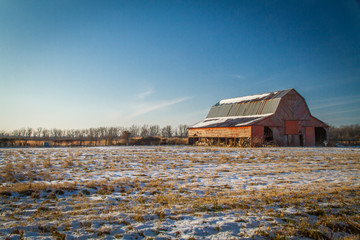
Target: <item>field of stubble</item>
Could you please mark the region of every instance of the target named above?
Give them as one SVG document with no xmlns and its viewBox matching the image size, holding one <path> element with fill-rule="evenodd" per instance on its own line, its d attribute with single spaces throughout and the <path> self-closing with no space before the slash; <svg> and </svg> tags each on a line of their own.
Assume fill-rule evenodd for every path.
<svg viewBox="0 0 360 240">
<path fill-rule="evenodd" d="M 7 239 L 360 239 L 360 148 L 226 148 L 192 147 L 182 147 L 129 147 L 0 149 L 0 239 Z"/>
</svg>

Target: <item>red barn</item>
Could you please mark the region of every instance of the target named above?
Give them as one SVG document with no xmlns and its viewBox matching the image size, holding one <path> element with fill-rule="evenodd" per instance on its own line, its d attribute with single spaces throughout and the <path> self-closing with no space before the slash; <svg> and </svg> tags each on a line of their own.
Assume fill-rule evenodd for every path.
<svg viewBox="0 0 360 240">
<path fill-rule="evenodd" d="M 202 121 L 190 127 L 188 130 L 189 143 L 199 145 L 248 146 L 273 145 L 284 146 L 307 146 L 324 145 L 328 140 L 328 125 L 312 116 L 304 98 L 298 92 L 293 89 L 279 91 L 237 98 L 225 99 L 212 106 L 206 118 Z"/>
</svg>

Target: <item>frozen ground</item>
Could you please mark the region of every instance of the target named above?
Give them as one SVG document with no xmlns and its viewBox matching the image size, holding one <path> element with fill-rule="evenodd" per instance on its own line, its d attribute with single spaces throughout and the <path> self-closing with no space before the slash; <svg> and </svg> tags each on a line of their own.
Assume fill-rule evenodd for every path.
<svg viewBox="0 0 360 240">
<path fill-rule="evenodd" d="M 0 149 L 0 239 L 202 239 L 359 239 L 360 233 L 360 160 L 360 149 L 352 148 L 262 148 L 252 149 L 196 147 L 102 147 L 104 148 Z"/>
</svg>

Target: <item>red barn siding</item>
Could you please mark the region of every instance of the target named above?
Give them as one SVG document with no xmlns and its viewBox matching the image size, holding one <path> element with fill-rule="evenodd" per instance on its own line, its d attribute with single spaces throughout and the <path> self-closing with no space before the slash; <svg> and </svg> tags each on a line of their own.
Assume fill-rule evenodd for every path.
<svg viewBox="0 0 360 240">
<path fill-rule="evenodd" d="M 315 134 L 314 127 L 306 127 L 306 133 L 305 133 L 306 135 L 305 140 L 306 138 L 305 146 L 314 146 L 315 144 Z"/>
<path fill-rule="evenodd" d="M 251 131 L 251 138 L 252 146 L 256 146 L 261 145 L 263 141 L 264 131 L 264 127 L 262 126 L 252 126 Z"/>
<path fill-rule="evenodd" d="M 304 120 L 311 116 L 310 112 L 304 99 L 304 98 L 299 95 L 296 91 L 293 90 L 283 97 L 282 98 L 278 107 L 275 114 L 285 120 Z"/>
<path fill-rule="evenodd" d="M 285 120 L 285 131 L 287 135 L 295 135 L 299 134 L 299 122 L 297 121 L 291 121 Z"/>
</svg>

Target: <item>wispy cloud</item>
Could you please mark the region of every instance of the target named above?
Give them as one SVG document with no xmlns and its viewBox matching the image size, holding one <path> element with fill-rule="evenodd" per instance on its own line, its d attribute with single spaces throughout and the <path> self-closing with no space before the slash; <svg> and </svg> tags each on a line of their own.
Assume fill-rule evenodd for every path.
<svg viewBox="0 0 360 240">
<path fill-rule="evenodd" d="M 338 115 L 342 115 L 343 118 L 343 115 L 342 114 L 350 113 L 354 113 L 356 112 L 360 113 L 360 111 L 357 107 L 357 109 L 353 108 L 350 109 L 341 111 L 327 111 L 324 113 L 320 113 L 316 115 L 321 116 L 327 116 Z"/>
<path fill-rule="evenodd" d="M 244 75 L 238 74 L 231 74 L 230 77 L 237 79 L 245 79 L 246 77 Z"/>
<path fill-rule="evenodd" d="M 179 98 L 167 101 L 163 101 L 159 103 L 154 103 L 156 104 L 142 106 L 142 107 L 129 116 L 129 118 L 133 118 L 144 114 L 147 113 L 163 108 L 173 105 L 183 102 L 192 98 L 193 97 L 181 97 L 183 98 Z"/>
<path fill-rule="evenodd" d="M 154 93 L 153 89 L 150 89 L 148 90 L 137 95 L 137 96 L 139 99 L 143 99 L 150 95 Z"/>
<path fill-rule="evenodd" d="M 311 110 L 321 109 L 326 108 L 344 105 L 348 105 L 360 102 L 360 95 L 355 95 L 357 96 L 352 96 L 338 97 L 325 99 L 318 101 L 318 105 L 317 103 L 314 107 L 311 107 Z"/>
</svg>

